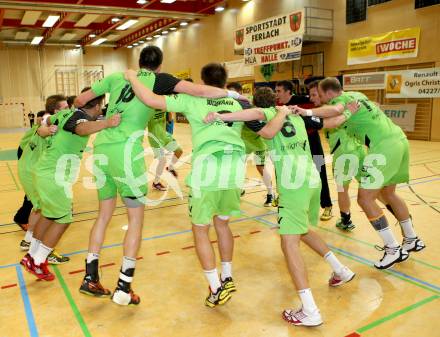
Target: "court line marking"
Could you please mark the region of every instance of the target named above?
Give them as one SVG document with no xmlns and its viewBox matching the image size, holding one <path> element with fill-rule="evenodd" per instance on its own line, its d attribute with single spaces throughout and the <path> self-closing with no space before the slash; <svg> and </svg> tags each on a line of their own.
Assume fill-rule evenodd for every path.
<svg viewBox="0 0 440 337">
<path fill-rule="evenodd" d="M 34 314 L 33 316 L 32 308 L 24 279 L 22 271 L 20 265 L 17 264 L 15 267 L 19 284 L 20 291 L 24 306 L 26 317 L 27 322 L 30 334 L 31 337 L 37 337 L 39 336 L 35 321 Z"/>
<path fill-rule="evenodd" d="M 9 171 L 10 175 L 11 175 L 16 187 L 17 191 L 21 189 L 20 188 L 11 169 L 7 161 L 6 164 L 6 165 Z"/>
<path fill-rule="evenodd" d="M 78 322 L 83 333 L 85 337 L 90 337 L 92 336 L 74 300 L 69 290 L 61 273 L 56 265 L 54 265 L 53 268 L 54 271 L 66 297 L 75 316 Z"/>
<path fill-rule="evenodd" d="M 358 239 L 330 229 L 317 225 L 315 227 L 320 229 L 334 234 L 355 242 L 361 243 L 367 246 L 375 248 L 374 247 L 375 245 L 369 242 Z M 411 260 L 418 263 L 430 268 L 437 270 L 440 270 L 440 267 L 415 258 L 411 257 Z M 242 200 L 242 202 L 244 202 L 254 206 L 258 208 L 262 208 L 261 206 L 252 202 L 246 200 Z M 277 213 L 276 211 L 268 212 L 265 216 L 278 214 Z M 269 226 L 273 224 L 267 221 L 268 220 L 260 219 L 267 222 L 268 222 Z"/>
<path fill-rule="evenodd" d="M 372 329 L 382 324 L 391 320 L 408 312 L 416 309 L 435 300 L 439 298 L 438 294 L 424 299 L 406 307 L 390 314 L 386 316 L 372 322 L 360 328 L 356 329 L 354 333 L 349 334 L 348 336 L 355 336 L 355 333 L 360 334 L 367 331 Z"/>
</svg>

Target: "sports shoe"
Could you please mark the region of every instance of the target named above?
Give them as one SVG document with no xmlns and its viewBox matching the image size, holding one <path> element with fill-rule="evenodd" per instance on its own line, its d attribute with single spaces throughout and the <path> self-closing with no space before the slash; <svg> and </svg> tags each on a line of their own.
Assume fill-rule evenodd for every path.
<svg viewBox="0 0 440 337">
<path fill-rule="evenodd" d="M 329 280 L 329 286 L 336 287 L 341 285 L 350 281 L 354 278 L 356 274 L 347 267 L 345 265 L 342 270 L 339 273 L 333 272 L 330 279 Z"/>
<path fill-rule="evenodd" d="M 157 183 L 154 183 L 153 181 L 152 186 L 153 188 L 159 191 L 166 191 L 167 189 L 161 182 Z"/>
<path fill-rule="evenodd" d="M 380 261 L 375 263 L 374 266 L 378 269 L 387 269 L 391 267 L 396 263 L 402 262 L 408 259 L 409 255 L 409 253 L 400 246 L 395 247 L 391 247 L 385 246 L 383 247 L 375 246 L 376 249 L 380 251 L 384 251 L 384 254 Z"/>
<path fill-rule="evenodd" d="M 24 241 L 26 240 L 21 240 L 20 245 L 20 250 L 24 251 L 28 251 L 30 247 L 30 242 Z"/>
<path fill-rule="evenodd" d="M 266 200 L 264 204 L 264 207 L 268 207 L 272 206 L 272 203 L 274 198 L 272 194 L 267 194 L 266 196 Z"/>
<path fill-rule="evenodd" d="M 329 207 L 325 207 L 323 212 L 320 218 L 320 220 L 325 221 L 327 221 L 331 219 L 332 217 L 332 208 L 330 205 Z"/>
<path fill-rule="evenodd" d="M 26 270 L 38 278 L 47 281 L 53 281 L 55 278 L 54 274 L 51 273 L 48 268 L 48 264 L 47 260 L 40 264 L 41 265 L 36 265 L 33 259 L 28 253 L 22 260 L 20 263 L 24 266 Z"/>
<path fill-rule="evenodd" d="M 344 223 L 343 219 L 341 218 L 337 221 L 336 226 L 337 228 L 346 231 L 351 231 L 356 227 L 350 219 L 349 221 Z"/>
<path fill-rule="evenodd" d="M 209 294 L 207 298 L 205 300 L 205 305 L 212 308 L 218 305 L 220 305 L 224 304 L 231 298 L 231 294 L 225 289 L 221 287 L 220 286 L 215 293 L 212 293 L 211 289 L 209 287 Z"/>
<path fill-rule="evenodd" d="M 230 277 L 229 277 L 224 280 L 221 279 L 221 284 L 223 289 L 227 290 L 229 293 L 234 292 L 236 291 L 236 287 L 234 283 L 232 278 Z"/>
<path fill-rule="evenodd" d="M 408 252 L 417 252 L 422 250 L 426 247 L 423 241 L 418 238 L 419 237 L 411 238 L 404 237 L 403 240 L 402 244 L 402 248 Z"/>
<path fill-rule="evenodd" d="M 306 314 L 303 310 L 303 308 L 296 311 L 289 309 L 284 310 L 282 314 L 283 319 L 289 323 L 297 326 L 302 325 L 312 327 L 321 325 L 323 322 L 319 310 L 317 310 L 312 314 Z"/>
<path fill-rule="evenodd" d="M 278 207 L 279 203 L 279 196 L 276 196 L 275 198 L 275 195 L 272 201 L 272 207 Z"/>
<path fill-rule="evenodd" d="M 140 297 L 134 293 L 132 289 L 130 289 L 128 293 L 119 288 L 116 288 L 111 298 L 113 302 L 114 302 L 120 305 L 138 305 L 140 302 Z"/>
<path fill-rule="evenodd" d="M 87 274 L 84 278 L 79 290 L 79 292 L 83 293 L 84 294 L 96 297 L 110 297 L 112 292 L 108 289 L 104 288 L 101 284 L 99 280 L 95 281 L 92 280 L 87 277 L 88 276 Z"/>
<path fill-rule="evenodd" d="M 99 261 L 96 259 L 87 264 L 87 260 L 85 261 L 86 265 L 86 275 L 85 275 L 81 285 L 79 291 L 84 294 L 96 297 L 111 297 L 111 291 L 107 289 L 102 286 L 99 280 L 98 267 Z"/>
<path fill-rule="evenodd" d="M 173 168 L 166 167 L 166 170 L 169 172 L 176 178 L 178 177 L 178 175 L 177 171 Z"/>
<path fill-rule="evenodd" d="M 47 259 L 49 264 L 53 265 L 57 265 L 66 263 L 70 261 L 70 258 L 66 256 L 64 256 L 58 253 L 57 251 L 53 250 L 49 255 Z"/>
</svg>

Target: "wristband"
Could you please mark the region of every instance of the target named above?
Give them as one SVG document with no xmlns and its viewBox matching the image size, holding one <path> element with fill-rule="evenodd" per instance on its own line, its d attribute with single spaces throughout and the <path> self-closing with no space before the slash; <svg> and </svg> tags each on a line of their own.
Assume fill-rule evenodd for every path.
<svg viewBox="0 0 440 337">
<path fill-rule="evenodd" d="M 313 116 L 313 111 L 310 109 L 306 109 L 306 116 Z"/>
<path fill-rule="evenodd" d="M 226 90 L 227 92 L 227 97 L 235 99 L 239 99 L 240 95 L 240 94 L 234 91 L 230 90 Z"/>
</svg>

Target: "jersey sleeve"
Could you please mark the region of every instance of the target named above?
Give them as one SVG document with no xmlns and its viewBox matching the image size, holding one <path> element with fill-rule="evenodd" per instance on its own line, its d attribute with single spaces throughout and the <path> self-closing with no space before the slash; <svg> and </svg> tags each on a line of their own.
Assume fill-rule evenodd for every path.
<svg viewBox="0 0 440 337">
<path fill-rule="evenodd" d="M 102 79 L 97 81 L 92 84 L 91 89 L 96 96 L 100 96 L 110 92 L 111 88 L 111 84 L 114 79 L 118 76 L 120 76 L 120 73 L 115 73 L 105 77 Z"/>
<path fill-rule="evenodd" d="M 56 125 L 56 122 L 58 118 L 58 114 L 55 114 L 48 117 L 48 118 L 50 122 L 50 125 Z"/>
<path fill-rule="evenodd" d="M 165 96 L 166 104 L 166 111 L 170 111 L 183 113 L 184 114 L 189 111 L 190 102 L 191 96 L 190 96 L 183 94 L 173 94 L 175 95 L 171 95 Z"/>
<path fill-rule="evenodd" d="M 319 117 L 315 116 L 302 116 L 306 129 L 310 129 L 319 130 L 323 128 L 323 119 Z"/>
<path fill-rule="evenodd" d="M 160 73 L 156 75 L 155 83 L 153 88 L 153 92 L 158 95 L 169 95 L 174 93 L 174 89 L 175 87 L 181 80 L 167 73 Z"/>
<path fill-rule="evenodd" d="M 90 121 L 92 119 L 89 115 L 84 112 L 80 110 L 76 110 L 73 114 L 66 122 L 63 127 L 63 130 L 70 132 L 75 134 L 75 127 L 81 123 Z"/>
</svg>

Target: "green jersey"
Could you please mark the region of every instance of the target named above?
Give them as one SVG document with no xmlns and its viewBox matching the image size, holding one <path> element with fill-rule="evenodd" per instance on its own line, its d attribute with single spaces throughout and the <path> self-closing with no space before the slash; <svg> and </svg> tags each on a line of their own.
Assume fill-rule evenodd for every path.
<svg viewBox="0 0 440 337">
<path fill-rule="evenodd" d="M 261 136 L 260 136 L 250 129 L 245 125 L 244 124 L 242 131 L 241 136 L 244 142 L 247 154 L 258 151 L 263 151 L 266 149 L 266 145 L 264 141 Z"/>
<path fill-rule="evenodd" d="M 166 96 L 166 103 L 167 111 L 179 112 L 185 115 L 191 125 L 192 135 L 193 151 L 194 155 L 199 154 L 208 154 L 223 151 L 225 150 L 225 145 L 231 145 L 236 150 L 244 152 L 244 144 L 241 135 L 243 122 L 231 122 L 227 123 L 220 121 L 208 124 L 204 123 L 203 120 L 209 112 L 233 112 L 241 110 L 241 105 L 235 100 L 231 98 L 226 98 L 214 99 L 195 97 L 184 94 Z"/>
<path fill-rule="evenodd" d="M 357 92 L 344 92 L 339 96 L 334 98 L 329 103 L 333 105 L 340 103 L 344 105 L 349 102 L 356 101 L 360 102 L 360 108 L 356 113 L 350 116 L 344 125 L 349 135 L 353 136 L 359 140 L 363 144 L 369 147 L 377 145 L 384 139 L 394 138 L 396 139 L 407 138 L 400 127 L 396 125 L 383 113 L 379 107 L 368 99 L 364 94 Z"/>
<path fill-rule="evenodd" d="M 118 113 L 122 113 L 120 126 L 113 128 L 108 128 L 100 132 L 96 137 L 94 144 L 96 146 L 109 143 L 124 142 L 128 140 L 132 135 L 136 137 L 136 141 L 143 142 L 143 132 L 146 128 L 149 120 L 153 114 L 153 109 L 147 106 L 136 97 L 129 82 L 124 77 L 124 73 L 120 72 L 105 77 L 92 85 L 92 91 L 98 96 L 109 93 L 110 95 L 106 118 Z M 138 74 L 138 79 L 148 88 L 152 89 L 156 79 L 155 73 L 145 70 L 141 70 Z"/>
<path fill-rule="evenodd" d="M 151 147 L 155 148 L 159 148 L 167 145 L 161 142 L 167 139 L 166 124 L 166 112 L 161 110 L 156 109 L 153 116 L 148 123 L 149 141 Z"/>
<path fill-rule="evenodd" d="M 271 151 L 276 173 L 277 184 L 277 188 L 281 191 L 291 190 L 305 188 L 320 188 L 320 179 L 311 155 L 306 128 L 303 120 L 300 116 L 288 115 L 281 130 L 271 139 L 266 140 L 269 151 Z M 263 109 L 267 122 L 275 117 L 277 113 L 276 108 Z"/>
<path fill-rule="evenodd" d="M 82 158 L 82 154 L 88 142 L 89 136 L 78 136 L 74 131 L 78 121 L 85 120 L 92 120 L 91 116 L 81 110 L 63 110 L 50 117 L 51 124 L 59 126 L 56 134 L 48 138 L 46 148 L 41 155 L 37 165 L 36 172 L 38 176 L 42 172 L 49 172 L 53 173 L 56 169 L 59 159 L 64 155 L 73 155 Z"/>
<path fill-rule="evenodd" d="M 243 122 L 229 122 L 217 121 L 207 124 L 203 120 L 209 112 L 233 112 L 241 110 L 240 104 L 235 100 L 231 98 L 210 99 L 195 97 L 183 94 L 166 96 L 166 105 L 167 111 L 179 112 L 185 115 L 191 126 L 193 154 L 192 159 L 192 169 L 186 180 L 187 185 L 191 187 L 194 194 L 196 190 L 204 190 L 215 191 L 241 188 L 244 180 L 244 144 L 241 138 L 241 133 Z"/>
</svg>

